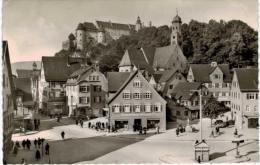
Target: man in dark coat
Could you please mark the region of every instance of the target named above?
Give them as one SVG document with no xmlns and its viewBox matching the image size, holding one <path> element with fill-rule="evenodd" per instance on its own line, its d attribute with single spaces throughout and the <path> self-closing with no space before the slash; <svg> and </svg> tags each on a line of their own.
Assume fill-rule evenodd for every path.
<svg viewBox="0 0 260 165">
<path fill-rule="evenodd" d="M 41 145 L 41 140 L 42 139 L 38 138 L 38 146 L 40 149 Z"/>
<path fill-rule="evenodd" d="M 48 143 L 45 145 L 45 154 L 48 155 L 49 155 L 49 149 L 50 147 Z"/>
<path fill-rule="evenodd" d="M 62 130 L 61 135 L 61 136 L 64 141 L 65 136 L 65 132 L 63 131 Z"/>
<path fill-rule="evenodd" d="M 37 147 L 38 142 L 36 138 L 34 141 L 35 148 L 37 148 Z"/>
<path fill-rule="evenodd" d="M 41 155 L 39 150 L 37 150 L 36 153 L 35 157 L 37 161 L 41 158 Z"/>
<path fill-rule="evenodd" d="M 26 142 L 27 148 L 29 151 L 30 149 L 31 143 L 29 139 L 28 138 Z"/>
<path fill-rule="evenodd" d="M 25 139 L 24 141 L 23 139 L 22 144 L 23 149 L 25 149 L 26 143 Z"/>
</svg>

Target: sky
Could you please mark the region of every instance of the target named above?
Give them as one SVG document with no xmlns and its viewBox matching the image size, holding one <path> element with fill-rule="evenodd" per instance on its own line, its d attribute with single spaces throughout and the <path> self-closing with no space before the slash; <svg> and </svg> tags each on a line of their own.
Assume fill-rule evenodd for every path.
<svg viewBox="0 0 260 165">
<path fill-rule="evenodd" d="M 32 61 L 41 60 L 41 56 L 52 56 L 62 48 L 62 41 L 66 40 L 69 33 L 74 32 L 79 22 L 93 22 L 99 20 L 133 24 L 136 22 L 137 16 L 140 16 L 142 22 L 147 26 L 150 20 L 154 26 L 170 25 L 171 21 L 176 14 L 176 9 L 178 9 L 178 14 L 182 19 L 183 23 L 189 23 L 191 19 L 203 22 L 207 22 L 211 19 L 228 21 L 234 19 L 238 19 L 245 22 L 254 29 L 258 29 L 258 5 L 257 0 L 4 0 L 3 5 L 3 39 L 8 40 L 10 53 L 11 62 L 24 61 Z"/>
</svg>

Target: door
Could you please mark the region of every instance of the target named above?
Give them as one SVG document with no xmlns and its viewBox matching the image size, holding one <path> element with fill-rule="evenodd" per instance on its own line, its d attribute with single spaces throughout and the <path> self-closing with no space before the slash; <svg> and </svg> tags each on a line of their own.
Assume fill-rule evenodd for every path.
<svg viewBox="0 0 260 165">
<path fill-rule="evenodd" d="M 134 126 L 133 127 L 134 131 L 139 131 L 142 125 L 141 123 L 141 119 L 134 119 Z"/>
</svg>

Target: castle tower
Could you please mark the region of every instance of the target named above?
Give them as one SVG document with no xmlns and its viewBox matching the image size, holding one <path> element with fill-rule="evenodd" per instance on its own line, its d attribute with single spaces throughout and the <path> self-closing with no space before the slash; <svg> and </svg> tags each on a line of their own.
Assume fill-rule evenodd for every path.
<svg viewBox="0 0 260 165">
<path fill-rule="evenodd" d="M 181 19 L 178 15 L 178 12 L 177 14 L 173 19 L 171 29 L 172 27 L 171 40 L 171 45 L 176 44 L 178 44 L 179 39 L 178 41 L 178 39 L 181 34 L 181 26 L 182 22 Z"/>
<path fill-rule="evenodd" d="M 33 67 L 33 71 L 37 70 L 37 66 L 36 62 L 33 62 L 32 69 Z"/>
<path fill-rule="evenodd" d="M 135 27 L 135 30 L 138 31 L 142 28 L 142 23 L 139 16 L 138 15 Z"/>
<path fill-rule="evenodd" d="M 81 23 L 80 22 L 76 30 L 76 34 L 77 46 L 76 48 L 80 50 L 83 50 L 85 42 L 85 37 L 86 39 L 85 34 L 85 29 L 83 24 Z"/>
</svg>

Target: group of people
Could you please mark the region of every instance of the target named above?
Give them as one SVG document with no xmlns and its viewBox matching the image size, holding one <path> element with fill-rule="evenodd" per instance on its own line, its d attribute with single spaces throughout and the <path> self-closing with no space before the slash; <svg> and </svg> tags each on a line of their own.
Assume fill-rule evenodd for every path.
<svg viewBox="0 0 260 165">
<path fill-rule="evenodd" d="M 217 135 L 219 135 L 220 131 L 220 127 L 215 127 L 216 136 Z M 212 130 L 210 136 L 211 137 L 215 137 L 214 130 Z"/>
<path fill-rule="evenodd" d="M 80 124 L 81 128 L 83 128 L 84 123 L 82 119 L 79 120 L 79 122 L 77 118 L 76 120 L 76 125 Z"/>
<path fill-rule="evenodd" d="M 88 122 L 88 128 L 91 128 L 96 130 L 96 131 L 108 129 L 108 124 L 103 122 L 97 121 L 99 122 L 94 123 Z"/>
<path fill-rule="evenodd" d="M 32 143 L 31 140 L 28 139 L 24 140 L 26 139 L 22 140 L 21 145 L 19 141 L 16 141 L 14 145 L 13 152 L 16 155 L 18 152 L 18 148 L 20 148 L 21 147 L 22 144 L 22 148 L 25 150 L 27 148 L 29 151 L 31 148 Z M 45 139 L 43 138 L 37 138 L 39 139 L 35 138 L 37 139 L 33 140 L 33 144 L 34 144 L 36 150 L 35 154 L 35 158 L 36 160 L 40 160 L 41 158 L 41 154 L 39 149 L 44 146 Z M 50 146 L 47 142 L 45 145 L 45 154 L 48 155 L 49 155 Z M 26 161 L 24 160 L 26 159 L 22 158 L 22 164 Z M 42 149 L 43 151 L 43 148 Z M 43 153 L 42 154 L 43 156 Z"/>
<path fill-rule="evenodd" d="M 181 125 L 179 125 L 176 129 L 176 136 L 178 137 L 180 133 L 182 133 L 186 132 L 185 127 Z"/>
</svg>

